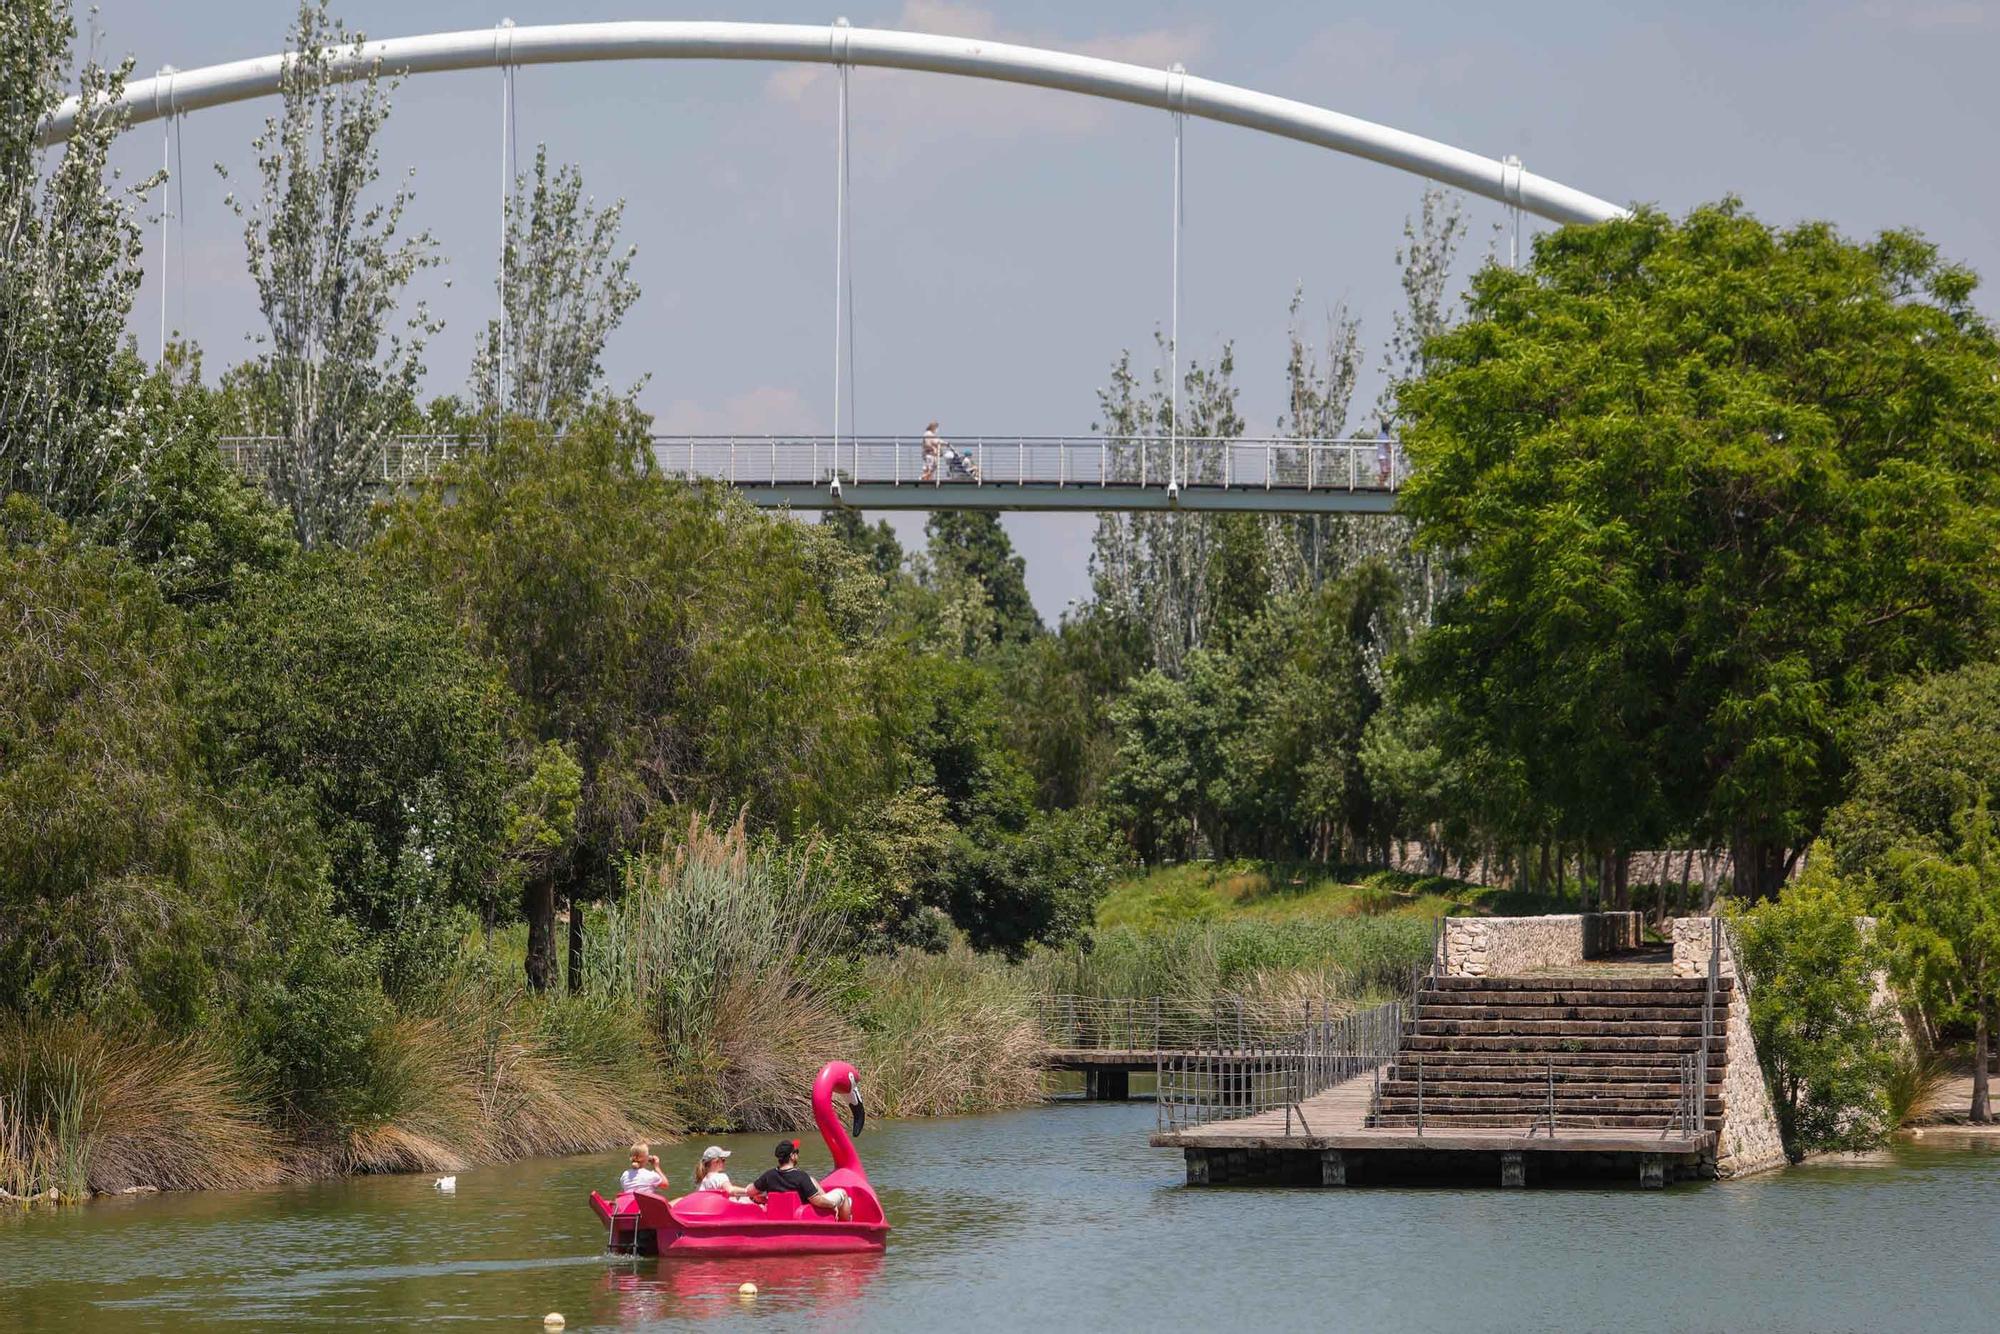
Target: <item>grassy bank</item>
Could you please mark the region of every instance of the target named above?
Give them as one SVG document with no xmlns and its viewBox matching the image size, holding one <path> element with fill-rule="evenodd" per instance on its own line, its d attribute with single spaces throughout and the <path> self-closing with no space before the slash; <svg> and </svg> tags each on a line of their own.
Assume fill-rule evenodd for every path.
<svg viewBox="0 0 2000 1334">
<path fill-rule="evenodd" d="M 1394 917 L 1427 920 L 1444 915 L 1526 915 L 1577 910 L 1575 902 L 1536 892 L 1494 888 L 1442 876 L 1423 876 L 1368 867 L 1339 868 L 1250 861 L 1188 863 L 1139 871 L 1115 883 L 1096 913 L 1099 927 L 1151 928 L 1194 922 L 1245 920 L 1284 923 L 1375 917 Z"/>
</svg>

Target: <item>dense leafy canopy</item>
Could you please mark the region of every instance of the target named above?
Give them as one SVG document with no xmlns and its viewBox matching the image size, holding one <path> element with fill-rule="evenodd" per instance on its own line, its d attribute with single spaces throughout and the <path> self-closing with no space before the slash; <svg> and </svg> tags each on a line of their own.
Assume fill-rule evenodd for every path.
<svg viewBox="0 0 2000 1334">
<path fill-rule="evenodd" d="M 1488 267 L 1473 281 L 1468 322 L 1428 343 L 1426 374 L 1399 394 L 1415 475 L 1403 501 L 1428 549 L 1449 555 L 1458 588 L 1408 660 L 1414 694 L 1445 706 L 1462 745 L 1508 756 L 1552 807 L 1564 836 L 1602 848 L 1647 847 L 1676 834 L 1734 847 L 1743 888 L 1767 892 L 1840 794 L 1846 741 L 1859 713 L 1901 674 L 1959 662 L 1990 647 L 2000 586 L 2000 401 L 1994 333 L 1969 303 L 1974 281 L 1913 235 L 1895 232 L 1859 246 L 1816 223 L 1774 232 L 1728 202 L 1676 223 L 1654 213 L 1541 238 L 1532 263 L 1519 271 Z"/>
</svg>

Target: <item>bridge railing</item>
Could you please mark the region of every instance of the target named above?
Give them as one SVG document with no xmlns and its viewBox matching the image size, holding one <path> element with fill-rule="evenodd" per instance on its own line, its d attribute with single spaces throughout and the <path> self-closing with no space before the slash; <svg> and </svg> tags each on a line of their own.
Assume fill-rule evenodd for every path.
<svg viewBox="0 0 2000 1334">
<path fill-rule="evenodd" d="M 1309 1012 L 1325 1018 L 1342 1010 L 1340 1002 L 1314 1001 L 1309 1004 L 1264 1001 L 1232 995 L 1197 998 L 1160 997 L 1118 998 L 1057 994 L 1037 997 L 1037 1018 L 1047 1045 L 1054 1049 L 1135 1052 L 1238 1050 L 1295 1040 Z"/>
<path fill-rule="evenodd" d="M 1294 1116 L 1311 1132 L 1300 1104 L 1318 1093 L 1381 1068 L 1394 1059 L 1400 1043 L 1403 1003 L 1391 1002 L 1363 1011 L 1336 1015 L 1313 1004 L 1294 1008 L 1291 1031 L 1268 1036 L 1239 1048 L 1162 1053 L 1156 1060 L 1156 1105 L 1159 1130 L 1174 1131 L 1201 1124 L 1281 1110 L 1287 1112 L 1287 1131 Z"/>
<path fill-rule="evenodd" d="M 1262 438 L 1067 437 L 1029 436 L 955 438 L 940 459 L 926 460 L 921 436 L 818 437 L 656 435 L 652 445 L 661 468 L 672 476 L 726 481 L 736 486 L 849 484 L 903 486 L 1007 485 L 1165 488 L 1171 484 L 1246 489 L 1395 491 L 1407 477 L 1409 465 L 1393 440 Z"/>
<path fill-rule="evenodd" d="M 670 477 L 717 481 L 739 487 L 857 485 L 905 487 L 1009 486 L 1164 489 L 1172 485 L 1246 490 L 1395 492 L 1406 479 L 1409 467 L 1396 441 L 1384 439 L 1213 438 L 1008 436 L 951 440 L 946 455 L 926 463 L 921 436 L 695 435 L 658 434 L 650 440 L 657 465 Z M 484 447 L 483 439 L 458 435 L 403 435 L 384 442 L 373 469 L 383 483 L 417 482 Z M 219 442 L 225 460 L 251 481 L 268 481 L 283 439 L 273 436 L 235 436 Z"/>
</svg>

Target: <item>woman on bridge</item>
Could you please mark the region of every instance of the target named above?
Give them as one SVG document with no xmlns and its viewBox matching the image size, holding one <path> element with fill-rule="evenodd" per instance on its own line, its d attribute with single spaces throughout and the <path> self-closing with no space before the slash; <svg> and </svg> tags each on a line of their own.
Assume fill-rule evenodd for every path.
<svg viewBox="0 0 2000 1334">
<path fill-rule="evenodd" d="M 924 482 L 935 482 L 936 471 L 946 443 L 937 435 L 939 421 L 933 420 L 927 424 L 922 441 L 923 466 L 920 480 Z"/>
</svg>

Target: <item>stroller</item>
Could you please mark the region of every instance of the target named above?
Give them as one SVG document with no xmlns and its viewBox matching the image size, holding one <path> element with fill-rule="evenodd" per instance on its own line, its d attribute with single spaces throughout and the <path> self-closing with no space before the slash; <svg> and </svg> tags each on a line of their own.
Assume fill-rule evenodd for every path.
<svg viewBox="0 0 2000 1334">
<path fill-rule="evenodd" d="M 977 482 L 981 479 L 977 463 L 969 455 L 946 443 L 941 450 L 947 477 L 956 476 Z"/>
</svg>

